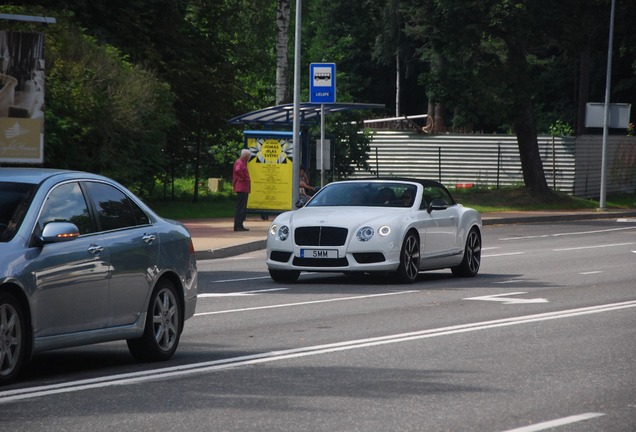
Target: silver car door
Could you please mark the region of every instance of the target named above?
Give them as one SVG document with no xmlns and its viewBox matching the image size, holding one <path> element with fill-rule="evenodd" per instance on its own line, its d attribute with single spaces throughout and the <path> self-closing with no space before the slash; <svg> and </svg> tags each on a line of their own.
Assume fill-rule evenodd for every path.
<svg viewBox="0 0 636 432">
<path fill-rule="evenodd" d="M 108 248 L 112 273 L 110 283 L 110 317 L 109 326 L 117 326 L 131 324 L 138 320 L 142 312 L 146 311 L 146 306 L 159 271 L 157 267 L 159 255 L 159 235 L 143 211 L 123 192 L 111 185 L 97 182 L 86 182 L 84 185 L 90 196 L 96 213 L 102 235 Z"/>
<path fill-rule="evenodd" d="M 108 261 L 108 253 L 101 236 L 94 232 L 86 202 L 77 181 L 59 185 L 52 189 L 42 207 L 41 213 L 34 231 L 37 235 L 47 223 L 54 221 L 72 222 L 80 229 L 80 236 L 73 240 L 33 247 L 29 254 L 30 262 L 25 269 L 25 277 L 31 277 L 34 290 L 32 297 L 34 336 L 39 337 L 65 334 L 102 328 L 106 326 L 108 310 L 108 282 L 110 267 Z"/>
</svg>

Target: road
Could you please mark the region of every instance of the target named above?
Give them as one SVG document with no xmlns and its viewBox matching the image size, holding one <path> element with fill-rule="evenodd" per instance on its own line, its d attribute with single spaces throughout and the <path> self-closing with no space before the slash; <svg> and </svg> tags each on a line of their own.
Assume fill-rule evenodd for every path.
<svg viewBox="0 0 636 432">
<path fill-rule="evenodd" d="M 474 279 L 456 279 L 447 271 L 423 273 L 415 285 L 395 285 L 390 278 L 374 276 L 353 277 L 336 274 L 302 274 L 297 284 L 283 285 L 271 282 L 264 265 L 264 250 L 232 258 L 199 261 L 201 293 L 196 316 L 187 322 L 178 353 L 169 363 L 135 364 L 122 342 L 44 353 L 35 358 L 21 382 L 0 390 L 0 410 L 3 420 L 0 430 L 23 431 L 56 430 L 325 431 L 541 431 L 636 431 L 636 220 L 602 220 L 594 221 L 485 227 L 481 273 Z"/>
</svg>

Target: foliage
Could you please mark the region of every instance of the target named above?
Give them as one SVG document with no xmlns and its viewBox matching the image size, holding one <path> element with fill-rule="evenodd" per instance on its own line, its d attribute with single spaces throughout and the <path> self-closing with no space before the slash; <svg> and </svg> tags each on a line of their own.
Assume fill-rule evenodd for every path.
<svg viewBox="0 0 636 432">
<path fill-rule="evenodd" d="M 174 124 L 169 87 L 158 80 L 151 72 L 131 63 L 115 47 L 99 43 L 74 24 L 72 14 L 59 12 L 57 16 L 57 24 L 47 29 L 45 58 L 47 66 L 46 95 L 46 121 L 45 165 L 62 168 L 79 169 L 103 173 L 120 181 L 141 193 L 148 190 L 156 173 L 163 169 L 167 132 Z M 8 12 L 25 14 L 27 10 L 5 7 Z M 25 24 L 12 22 L 11 29 L 25 29 Z M 33 13 L 39 10 L 31 8 L 28 12 Z"/>
<path fill-rule="evenodd" d="M 277 0 L 89 0 L 19 0 L 0 6 L 1 12 L 57 17 L 57 25 L 48 26 L 10 22 L 8 28 L 45 31 L 47 38 L 47 100 L 45 145 L 47 164 L 105 172 L 139 189 L 150 189 L 158 176 L 168 185 L 179 177 L 227 177 L 242 141 L 241 128 L 228 125 L 228 119 L 275 103 L 275 16 Z M 401 71 L 401 113 L 405 115 L 424 114 L 430 101 L 445 105 L 444 120 L 457 132 L 522 132 L 524 146 L 532 146 L 532 134 L 552 132 L 567 133 L 558 124 L 573 125 L 573 133 L 581 133 L 581 109 L 585 102 L 603 100 L 610 0 L 521 1 L 517 0 L 357 0 L 315 0 L 303 4 L 301 75 L 303 94 L 306 101 L 309 63 L 327 61 L 337 63 L 338 101 L 381 103 L 394 113 L 396 72 Z M 636 99 L 636 10 L 629 1 L 617 0 L 611 101 L 630 102 Z M 334 116 L 329 117 L 327 132 L 336 143 L 337 176 L 348 176 L 352 167 L 365 164 L 364 134 L 355 132 Z M 375 111 L 367 116 L 387 114 Z"/>
<path fill-rule="evenodd" d="M 370 132 L 362 129 L 362 120 L 364 116 L 358 112 L 342 112 L 344 113 L 332 114 L 329 119 L 329 129 L 331 137 L 331 146 L 335 161 L 332 168 L 334 179 L 343 179 L 348 177 L 357 169 L 368 169 L 367 156 L 370 146 Z"/>
<path fill-rule="evenodd" d="M 50 65 L 47 82 L 47 144 L 46 161 L 47 165 L 65 168 L 80 168 L 91 171 L 101 172 L 140 189 L 146 188 L 157 172 L 161 172 L 168 129 L 174 124 L 174 116 L 171 110 L 169 87 L 155 79 L 151 73 L 125 61 L 120 53 L 112 47 L 97 44 L 78 29 L 71 26 L 63 26 L 56 39 L 50 38 L 48 57 Z"/>
<path fill-rule="evenodd" d="M 336 62 L 337 80 L 337 102 L 383 103 L 390 102 L 393 98 L 393 89 L 387 85 L 387 70 L 384 66 L 373 60 L 375 37 L 385 25 L 377 19 L 383 16 L 381 6 L 382 2 L 370 0 L 343 0 L 339 1 L 318 0 L 306 3 L 304 12 L 302 36 L 306 54 L 303 54 L 302 71 L 309 71 L 309 62 Z M 303 88 L 308 88 L 308 74 L 303 73 Z"/>
<path fill-rule="evenodd" d="M 572 126 L 568 124 L 561 120 L 557 120 L 556 122 L 549 127 L 550 134 L 554 136 L 570 136 L 573 134 L 573 130 Z"/>
</svg>

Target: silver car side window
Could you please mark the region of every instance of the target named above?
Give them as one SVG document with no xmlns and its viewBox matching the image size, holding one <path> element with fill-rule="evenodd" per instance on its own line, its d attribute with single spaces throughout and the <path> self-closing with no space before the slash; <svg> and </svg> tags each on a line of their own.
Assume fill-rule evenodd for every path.
<svg viewBox="0 0 636 432">
<path fill-rule="evenodd" d="M 86 201 L 79 185 L 76 181 L 59 185 L 51 190 L 43 206 L 38 222 L 38 226 L 41 231 L 49 222 L 69 222 L 75 224 L 79 229 L 80 235 L 95 232 L 94 227 L 92 225 Z"/>
<path fill-rule="evenodd" d="M 147 224 L 149 223 L 148 218 L 142 210 L 126 195 L 118 189 L 108 184 L 96 182 L 86 182 L 85 184 L 97 212 L 97 217 L 101 231 L 106 231 Z"/>
</svg>

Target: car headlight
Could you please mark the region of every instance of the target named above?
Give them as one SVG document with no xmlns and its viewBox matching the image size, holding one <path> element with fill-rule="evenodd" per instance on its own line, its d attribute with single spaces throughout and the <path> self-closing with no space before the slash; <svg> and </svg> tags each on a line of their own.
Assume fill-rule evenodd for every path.
<svg viewBox="0 0 636 432">
<path fill-rule="evenodd" d="M 379 235 L 383 236 L 384 237 L 389 235 L 391 231 L 391 229 L 390 227 L 385 225 L 385 226 L 380 227 L 378 231 Z"/>
<path fill-rule="evenodd" d="M 289 237 L 289 233 L 290 231 L 288 226 L 286 225 L 282 225 L 278 226 L 277 224 L 272 224 L 270 228 L 270 234 L 273 236 L 277 237 L 279 240 L 284 241 Z"/>
<path fill-rule="evenodd" d="M 372 238 L 374 234 L 374 230 L 372 227 L 366 226 L 361 228 L 357 231 L 356 236 L 358 240 L 364 242 L 368 241 Z"/>
</svg>

